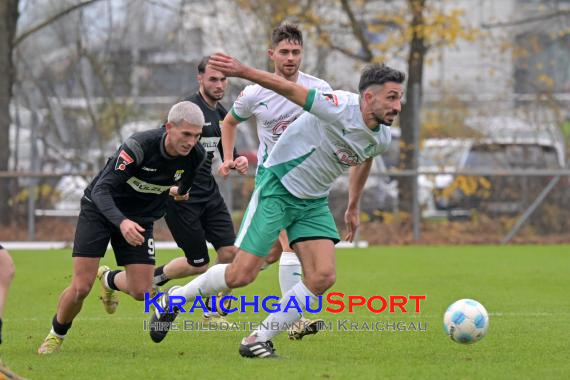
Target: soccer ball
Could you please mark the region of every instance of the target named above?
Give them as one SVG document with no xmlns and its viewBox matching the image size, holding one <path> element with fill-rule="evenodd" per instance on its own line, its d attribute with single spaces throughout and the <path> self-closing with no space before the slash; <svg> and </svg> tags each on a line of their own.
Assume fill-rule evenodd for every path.
<svg viewBox="0 0 570 380">
<path fill-rule="evenodd" d="M 488 314 L 483 305 L 476 301 L 471 299 L 461 299 L 449 306 L 444 315 L 444 323 L 443 325 L 445 333 L 455 342 L 465 344 L 472 344 L 482 339 L 486 335 L 489 324 L 489 319 Z"/>
</svg>

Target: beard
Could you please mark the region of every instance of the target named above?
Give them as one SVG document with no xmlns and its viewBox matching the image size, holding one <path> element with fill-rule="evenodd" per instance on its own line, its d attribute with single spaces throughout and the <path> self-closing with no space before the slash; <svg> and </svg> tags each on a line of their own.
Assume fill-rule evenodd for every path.
<svg viewBox="0 0 570 380">
<path fill-rule="evenodd" d="M 295 75 L 298 71 L 300 66 L 296 65 L 294 67 L 292 66 L 282 66 L 280 71 L 281 71 L 282 74 L 286 76 L 291 76 Z"/>
<path fill-rule="evenodd" d="M 393 122 L 398 115 L 397 113 L 393 114 L 389 114 L 386 116 L 393 116 L 393 117 L 392 121 L 388 121 L 384 118 L 375 114 L 374 115 L 375 120 L 377 121 L 379 125 L 382 124 L 387 126 L 391 126 Z"/>
<path fill-rule="evenodd" d="M 224 95 L 224 91 L 219 94 L 215 94 L 212 92 L 205 89 L 204 90 L 204 95 L 214 101 L 218 101 L 222 99 Z"/>
</svg>

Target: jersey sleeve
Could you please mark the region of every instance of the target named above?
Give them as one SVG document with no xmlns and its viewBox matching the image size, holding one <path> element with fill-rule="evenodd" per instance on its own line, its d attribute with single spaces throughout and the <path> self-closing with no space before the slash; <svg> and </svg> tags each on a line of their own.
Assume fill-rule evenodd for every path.
<svg viewBox="0 0 570 380">
<path fill-rule="evenodd" d="M 240 94 L 236 99 L 232 107 L 229 112 L 235 119 L 241 122 L 245 121 L 252 116 L 252 107 L 254 103 L 254 98 L 252 93 L 253 87 L 248 85 Z"/>
<path fill-rule="evenodd" d="M 205 149 L 201 144 L 197 144 L 191 151 L 189 155 L 190 163 L 192 170 L 185 171 L 179 184 L 178 191 L 178 195 L 183 195 L 189 192 L 192 185 L 200 167 L 203 165 L 207 157 L 207 153 Z"/>
<path fill-rule="evenodd" d="M 315 88 L 309 90 L 303 109 L 308 112 L 330 123 L 332 123 L 340 119 L 348 105 L 346 93 L 338 91 L 323 92 Z"/>
<path fill-rule="evenodd" d="M 334 91 L 333 90 L 329 83 L 323 80 L 319 82 L 319 86 L 315 87 L 319 90 L 325 93 L 329 93 Z"/>
<path fill-rule="evenodd" d="M 138 141 L 130 136 L 121 146 L 104 168 L 91 193 L 91 198 L 101 213 L 112 223 L 118 227 L 126 217 L 119 209 L 114 200 L 112 195 L 114 191 L 136 173 L 144 158 L 144 153 L 143 149 Z"/>
</svg>

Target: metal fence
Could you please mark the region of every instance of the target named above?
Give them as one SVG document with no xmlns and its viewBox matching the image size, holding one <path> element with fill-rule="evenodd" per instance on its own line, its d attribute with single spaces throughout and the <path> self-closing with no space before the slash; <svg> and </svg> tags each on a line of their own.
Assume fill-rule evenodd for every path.
<svg viewBox="0 0 570 380">
<path fill-rule="evenodd" d="M 412 243 L 443 244 L 553 243 L 570 242 L 570 170 L 473 170 L 450 173 L 441 171 L 390 171 L 371 175 L 361 201 L 361 225 L 359 240 L 374 244 L 408 244 Z M 0 229 L 0 241 L 72 241 L 79 208 L 79 200 L 85 186 L 94 173 L 62 173 L 0 172 L 0 181 L 9 181 L 11 210 L 10 224 Z M 254 176 L 232 176 L 227 179 L 218 179 L 219 187 L 231 211 L 237 230 L 254 185 Z M 347 201 L 347 180 L 342 178 L 335 184 L 328 200 L 342 237 L 344 229 L 343 217 Z M 398 192 L 397 180 L 403 177 L 415 177 L 410 201 L 405 204 Z M 160 240 L 171 240 L 171 235 L 162 219 L 155 225 L 155 239 Z M 431 177 L 448 176 L 448 186 L 441 188 L 425 186 Z"/>
</svg>

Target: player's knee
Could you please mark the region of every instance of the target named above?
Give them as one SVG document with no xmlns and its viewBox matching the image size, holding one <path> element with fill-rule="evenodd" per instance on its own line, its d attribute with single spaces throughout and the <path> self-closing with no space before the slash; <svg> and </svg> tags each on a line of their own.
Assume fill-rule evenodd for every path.
<svg viewBox="0 0 570 380">
<path fill-rule="evenodd" d="M 327 290 L 333 286 L 336 280 L 336 275 L 335 271 L 322 271 L 309 275 L 305 274 L 304 282 L 316 295 L 320 295 L 324 294 Z"/>
<path fill-rule="evenodd" d="M 191 273 L 188 275 L 195 274 L 200 274 L 204 273 L 208 270 L 209 266 L 208 265 L 205 265 L 197 267 L 192 267 L 192 273 Z"/>
<path fill-rule="evenodd" d="M 268 264 L 272 264 L 278 261 L 280 258 L 282 252 L 280 246 L 278 247 L 273 247 L 270 251 L 265 259 L 265 262 Z"/>
<path fill-rule="evenodd" d="M 186 267 L 178 267 L 177 273 L 174 277 L 170 277 L 170 279 L 179 278 L 198 275 L 206 272 L 208 268 L 208 262 L 198 264 L 198 265 L 188 260 Z"/>
<path fill-rule="evenodd" d="M 226 277 L 226 282 L 228 287 L 234 289 L 232 288 L 237 288 L 245 286 L 253 282 L 256 278 L 256 274 L 252 273 L 235 273 L 230 272 Z"/>
<path fill-rule="evenodd" d="M 225 247 L 221 247 L 218 251 L 218 255 L 217 262 L 223 264 L 227 264 L 232 262 L 235 257 L 237 253 L 237 247 L 231 246 L 227 246 Z"/>
<path fill-rule="evenodd" d="M 74 296 L 76 301 L 81 301 L 85 299 L 89 294 L 92 287 L 92 283 L 83 282 L 79 282 L 81 283 L 77 283 L 73 284 L 72 288 L 74 292 Z"/>
</svg>

